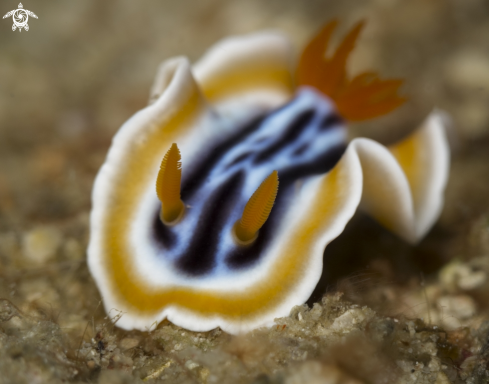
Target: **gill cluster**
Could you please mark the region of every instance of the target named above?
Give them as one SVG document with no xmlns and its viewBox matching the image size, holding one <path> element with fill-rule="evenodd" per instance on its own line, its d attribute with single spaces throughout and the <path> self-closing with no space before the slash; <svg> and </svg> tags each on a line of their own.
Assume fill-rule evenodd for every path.
<svg viewBox="0 0 489 384">
<path fill-rule="evenodd" d="M 248 245 L 252 243 L 256 240 L 259 231 L 267 220 L 273 207 L 278 190 L 279 181 L 278 178 L 278 173 L 275 169 L 260 185 L 250 198 L 245 206 L 240 219 L 236 221 L 233 227 L 233 237 L 236 243 L 240 245 Z M 161 204 L 160 218 L 163 223 L 168 226 L 172 226 L 178 223 L 184 217 L 185 209 L 185 205 L 181 199 L 181 155 L 176 143 L 173 143 L 170 148 L 166 153 L 161 163 L 156 183 L 156 192 Z"/>
<path fill-rule="evenodd" d="M 347 72 L 347 62 L 365 25 L 364 20 L 357 23 L 344 38 L 331 56 L 325 56 L 329 48 L 331 38 L 338 24 L 338 20 L 333 20 L 324 26 L 321 30 L 306 46 L 300 58 L 296 74 L 296 81 L 298 86 L 305 85 L 312 86 L 331 98 L 335 103 L 338 111 L 342 117 L 349 121 L 361 121 L 384 115 L 394 110 L 403 104 L 407 100 L 398 94 L 403 81 L 399 79 L 381 79 L 375 71 L 365 71 L 351 78 Z"/>
</svg>

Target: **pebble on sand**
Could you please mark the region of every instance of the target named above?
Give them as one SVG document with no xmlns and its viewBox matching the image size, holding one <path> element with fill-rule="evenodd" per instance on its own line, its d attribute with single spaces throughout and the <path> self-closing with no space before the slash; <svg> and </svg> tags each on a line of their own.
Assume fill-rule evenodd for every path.
<svg viewBox="0 0 489 384">
<path fill-rule="evenodd" d="M 62 240 L 61 233 L 57 229 L 50 227 L 38 227 L 24 234 L 22 244 L 23 255 L 26 260 L 27 261 L 35 265 L 41 265 L 52 260 L 54 258 Z"/>
</svg>

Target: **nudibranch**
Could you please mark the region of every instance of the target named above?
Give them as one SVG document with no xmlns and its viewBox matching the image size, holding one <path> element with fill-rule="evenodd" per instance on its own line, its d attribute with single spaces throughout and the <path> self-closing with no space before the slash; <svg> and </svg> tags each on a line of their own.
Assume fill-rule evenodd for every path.
<svg viewBox="0 0 489 384">
<path fill-rule="evenodd" d="M 295 69 L 290 42 L 280 33 L 264 32 L 225 39 L 213 47 L 194 66 L 184 57 L 170 59 L 161 65 L 151 92 L 149 105 L 129 119 L 116 134 L 106 160 L 95 179 L 88 260 L 90 270 L 100 290 L 107 313 L 122 313 L 117 323 L 121 328 L 147 330 L 165 319 L 189 330 L 204 331 L 217 327 L 234 334 L 272 323 L 274 318 L 288 315 L 291 307 L 306 302 L 321 276 L 324 248 L 341 233 L 359 207 L 388 229 L 412 244 L 424 236 L 439 216 L 449 169 L 449 149 L 445 135 L 445 118 L 442 112 L 434 111 L 417 130 L 397 144 L 387 147 L 367 138 L 347 139 L 346 122 L 364 120 L 388 113 L 405 102 L 399 94 L 400 80 L 381 80 L 373 71 L 350 78 L 346 70 L 347 60 L 364 25 L 360 22 L 347 34 L 332 55 L 325 54 L 337 22 L 328 23 L 306 46 Z"/>
</svg>

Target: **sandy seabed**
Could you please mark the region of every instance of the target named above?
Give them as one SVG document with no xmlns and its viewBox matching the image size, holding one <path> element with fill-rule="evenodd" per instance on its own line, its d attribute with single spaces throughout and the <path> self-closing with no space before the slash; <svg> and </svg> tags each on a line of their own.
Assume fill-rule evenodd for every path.
<svg viewBox="0 0 489 384">
<path fill-rule="evenodd" d="M 61 1 L 25 2 L 24 6 L 40 17 L 29 19 L 30 31 L 12 32 L 10 19 L 1 20 L 0 45 L 0 383 L 136 383 L 140 381 L 178 383 L 332 383 L 489 383 L 489 70 L 489 3 L 484 0 L 462 0 L 232 1 L 216 0 L 200 1 Z M 439 221 L 419 246 L 410 247 L 359 213 L 326 251 L 324 276 L 307 305 L 293 308 L 289 317 L 276 320 L 276 326 L 233 337 L 217 329 L 206 333 L 190 332 L 165 322 L 149 332 L 121 331 L 106 318 L 98 292 L 86 266 L 91 185 L 116 131 L 132 114 L 146 105 L 149 89 L 159 63 L 172 56 L 187 55 L 193 62 L 210 46 L 223 37 L 265 29 L 279 29 L 290 36 L 297 52 L 322 24 L 336 16 L 341 22 L 339 36 L 360 19 L 366 18 L 368 23 L 350 63 L 351 73 L 375 68 L 385 77 L 404 77 L 409 103 L 387 117 L 352 126 L 350 135 L 370 137 L 389 144 L 411 131 L 435 106 L 448 111 L 454 120 L 449 132 L 453 155 L 445 208 Z M 7 12 L 16 5 L 3 2 L 1 12 Z"/>
</svg>

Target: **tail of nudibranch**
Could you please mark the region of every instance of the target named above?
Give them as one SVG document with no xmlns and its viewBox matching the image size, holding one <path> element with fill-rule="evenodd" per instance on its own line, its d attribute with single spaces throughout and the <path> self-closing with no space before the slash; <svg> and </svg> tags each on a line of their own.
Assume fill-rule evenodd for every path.
<svg viewBox="0 0 489 384">
<path fill-rule="evenodd" d="M 375 72 L 365 72 L 349 79 L 346 68 L 347 61 L 364 26 L 364 21 L 357 23 L 340 44 L 331 57 L 326 57 L 326 52 L 332 35 L 338 23 L 334 20 L 329 23 L 308 43 L 301 56 L 297 71 L 297 84 L 313 86 L 334 100 L 340 114 L 348 120 L 353 121 L 365 120 L 387 114 L 404 103 L 406 99 L 397 94 L 403 81 L 399 79 L 381 80 Z"/>
</svg>

